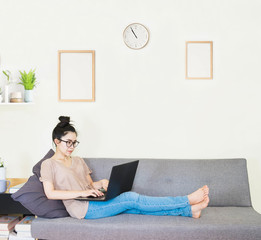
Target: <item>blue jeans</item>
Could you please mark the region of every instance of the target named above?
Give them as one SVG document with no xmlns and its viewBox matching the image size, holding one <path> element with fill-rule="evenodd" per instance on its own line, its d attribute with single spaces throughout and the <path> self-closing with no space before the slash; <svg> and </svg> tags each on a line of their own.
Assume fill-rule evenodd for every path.
<svg viewBox="0 0 261 240">
<path fill-rule="evenodd" d="M 99 202 L 91 201 L 90 200 L 88 210 L 85 216 L 85 219 L 95 219 L 113 216 L 122 213 L 134 214 L 153 215 L 163 216 L 164 215 L 179 216 L 192 217 L 191 207 L 187 196 L 179 197 L 151 197 L 138 194 L 134 192 L 126 192 L 113 199 L 106 201 Z"/>
</svg>

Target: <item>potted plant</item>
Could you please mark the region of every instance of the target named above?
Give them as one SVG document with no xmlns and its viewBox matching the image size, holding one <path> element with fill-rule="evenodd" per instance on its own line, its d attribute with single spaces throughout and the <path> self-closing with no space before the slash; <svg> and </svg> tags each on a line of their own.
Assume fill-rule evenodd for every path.
<svg viewBox="0 0 261 240">
<path fill-rule="evenodd" d="M 25 102 L 32 102 L 33 100 L 33 90 L 36 86 L 37 82 L 36 83 L 35 70 L 36 69 L 32 70 L 32 69 L 27 73 L 24 71 L 19 71 L 20 73 L 20 78 L 21 82 L 17 83 L 23 85 L 25 90 L 24 99 L 25 97 Z"/>
<path fill-rule="evenodd" d="M 6 70 L 2 72 L 4 73 L 4 74 L 7 78 L 8 83 L 10 83 L 10 79 L 11 73 L 9 70 Z"/>
<path fill-rule="evenodd" d="M 4 70 L 3 73 L 7 78 L 7 84 L 5 86 L 5 102 L 8 103 L 9 101 L 9 88 L 10 80 L 11 72 L 8 70 Z"/>
<path fill-rule="evenodd" d="M 6 175 L 5 172 L 6 174 L 6 169 L 4 165 L 4 162 L 0 156 L 0 180 L 6 179 Z"/>
</svg>

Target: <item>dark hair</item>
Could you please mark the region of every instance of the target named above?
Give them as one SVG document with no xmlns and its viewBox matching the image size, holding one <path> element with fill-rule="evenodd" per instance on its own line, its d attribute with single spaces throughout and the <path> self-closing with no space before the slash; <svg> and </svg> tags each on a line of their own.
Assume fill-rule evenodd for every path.
<svg viewBox="0 0 261 240">
<path fill-rule="evenodd" d="M 70 125 L 70 117 L 62 116 L 60 116 L 59 119 L 60 121 L 56 126 L 53 131 L 52 136 L 53 142 L 55 138 L 56 139 L 60 139 L 64 136 L 69 132 L 73 132 L 77 134 L 76 130 L 75 129 L 71 123 Z"/>
</svg>

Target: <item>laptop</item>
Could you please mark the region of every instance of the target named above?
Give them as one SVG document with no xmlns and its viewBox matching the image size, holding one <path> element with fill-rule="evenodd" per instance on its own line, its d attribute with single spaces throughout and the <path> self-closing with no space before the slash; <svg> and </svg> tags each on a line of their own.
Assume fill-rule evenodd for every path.
<svg viewBox="0 0 261 240">
<path fill-rule="evenodd" d="M 112 169 L 109 181 L 107 192 L 104 193 L 104 196 L 95 197 L 91 196 L 85 197 L 79 197 L 75 198 L 75 200 L 86 201 L 106 201 L 114 198 L 123 193 L 131 190 L 133 185 L 134 180 L 139 161 L 138 159 L 137 161 L 135 161 L 119 165 L 113 166 Z"/>
</svg>

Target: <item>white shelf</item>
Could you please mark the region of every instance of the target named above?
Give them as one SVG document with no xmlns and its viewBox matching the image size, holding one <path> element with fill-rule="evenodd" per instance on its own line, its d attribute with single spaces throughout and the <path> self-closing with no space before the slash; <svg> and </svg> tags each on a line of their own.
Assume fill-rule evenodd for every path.
<svg viewBox="0 0 261 240">
<path fill-rule="evenodd" d="M 7 106 L 12 105 L 17 105 L 15 106 L 20 105 L 24 105 L 22 106 L 27 105 L 31 105 L 35 103 L 32 102 L 28 103 L 22 102 L 24 103 L 0 103 L 0 106 L 9 105 Z"/>
</svg>

